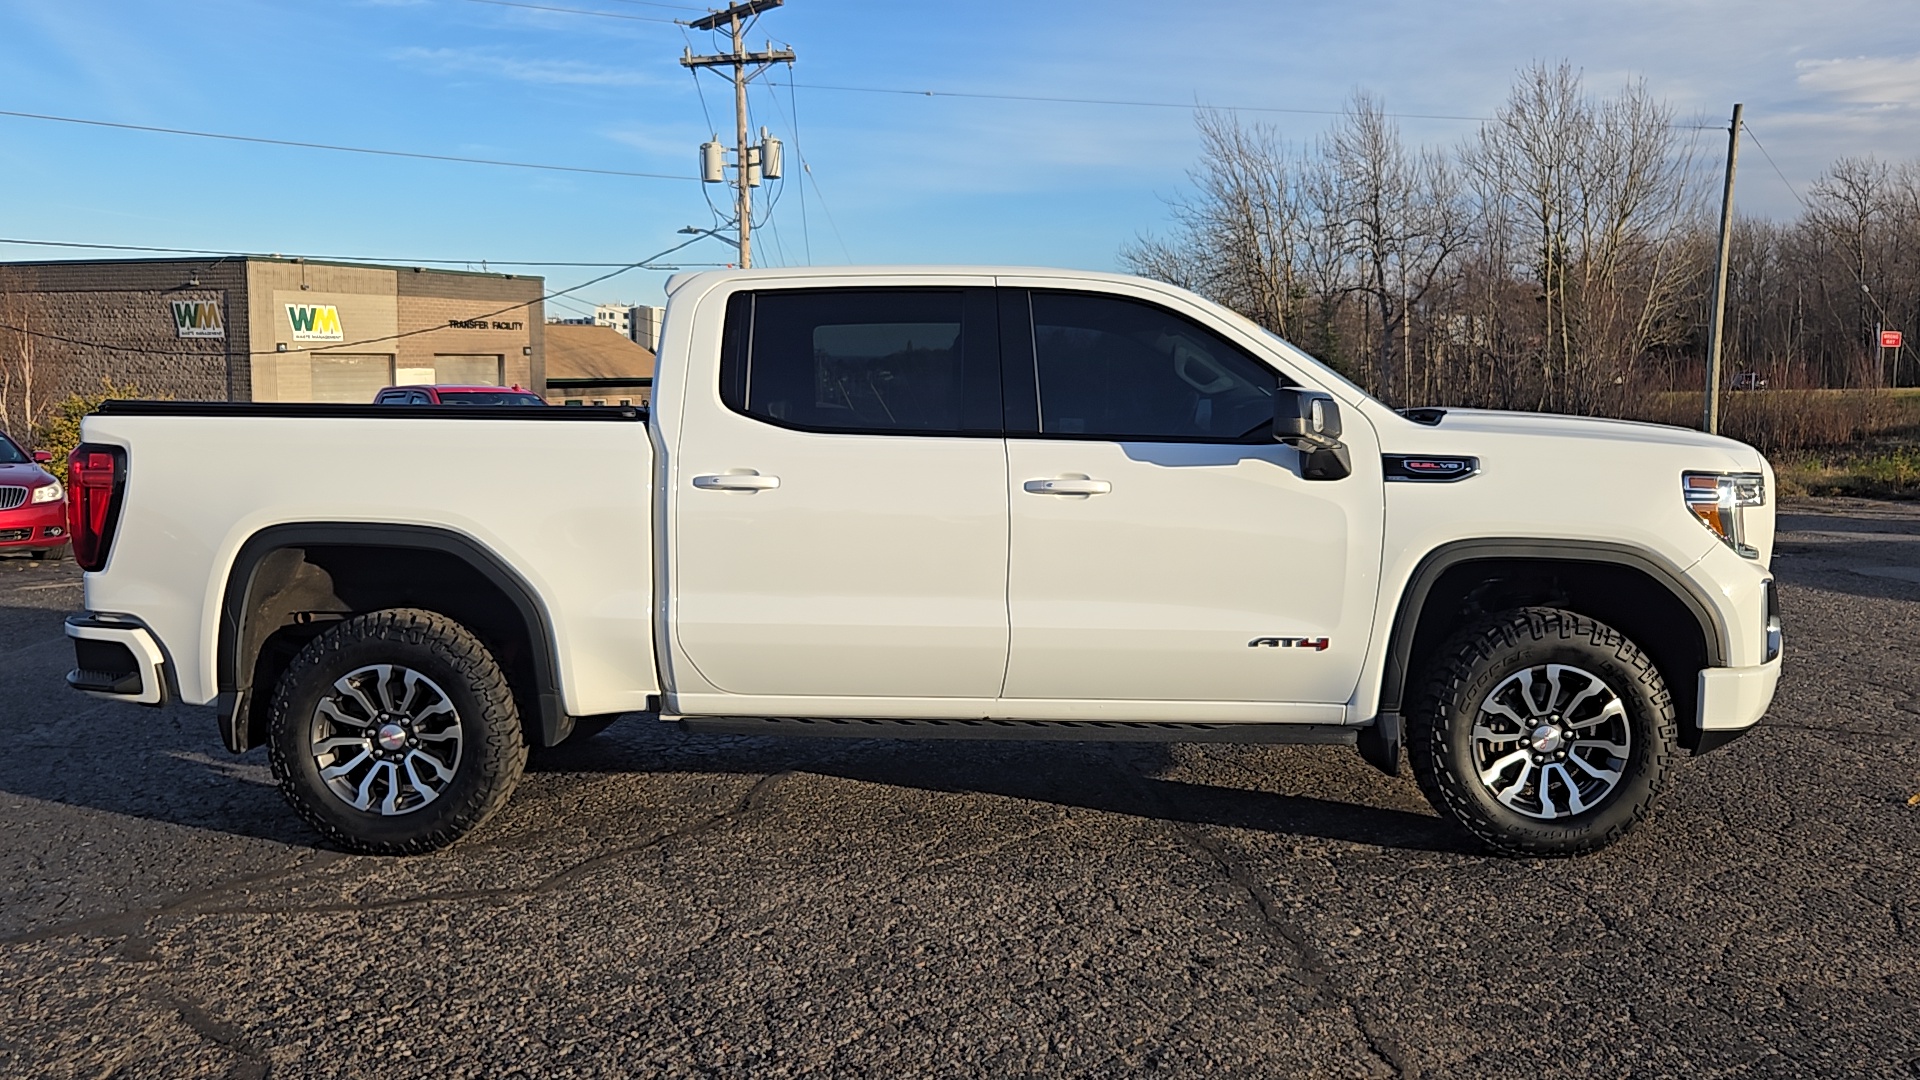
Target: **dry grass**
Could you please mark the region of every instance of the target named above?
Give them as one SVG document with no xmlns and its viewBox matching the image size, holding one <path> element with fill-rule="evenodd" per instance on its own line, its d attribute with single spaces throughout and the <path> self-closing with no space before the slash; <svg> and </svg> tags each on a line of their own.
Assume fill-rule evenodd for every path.
<svg viewBox="0 0 1920 1080">
<path fill-rule="evenodd" d="M 1779 390 L 1728 394 L 1722 398 L 1721 433 L 1755 446 L 1771 457 L 1796 455 L 1812 451 L 1862 450 L 1885 440 L 1904 441 L 1920 433 L 1920 391 L 1824 390 Z M 1701 395 L 1664 393 L 1645 396 L 1632 410 L 1633 418 L 1698 428 L 1703 407 Z"/>
<path fill-rule="evenodd" d="M 1847 496 L 1895 499 L 1920 499 L 1920 389 L 1895 390 L 1791 390 L 1731 393 L 1722 399 L 1722 433 L 1760 448 L 1774 465 L 1780 492 L 1788 496 Z M 1698 428 L 1703 409 L 1699 393 L 1649 393 L 1627 411 L 1631 418 Z"/>
<path fill-rule="evenodd" d="M 1783 495 L 1840 496 L 1892 499 L 1920 499 L 1920 446 L 1900 446 L 1889 449 L 1822 455 L 1800 455 L 1774 461 L 1778 485 Z"/>
</svg>

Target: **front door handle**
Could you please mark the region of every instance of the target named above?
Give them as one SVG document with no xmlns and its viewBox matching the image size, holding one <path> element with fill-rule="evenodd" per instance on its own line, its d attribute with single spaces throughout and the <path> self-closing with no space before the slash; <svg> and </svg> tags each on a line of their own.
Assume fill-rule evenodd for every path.
<svg viewBox="0 0 1920 1080">
<path fill-rule="evenodd" d="M 1111 493 L 1112 483 L 1102 480 L 1083 478 L 1057 478 L 1055 479 L 1037 479 L 1026 481 L 1022 489 L 1030 493 L 1057 495 L 1088 496 Z"/>
<path fill-rule="evenodd" d="M 731 474 L 697 475 L 692 480 L 694 488 L 705 490 L 748 491 L 761 491 L 774 489 L 780 486 L 780 477 L 748 473 Z"/>
</svg>

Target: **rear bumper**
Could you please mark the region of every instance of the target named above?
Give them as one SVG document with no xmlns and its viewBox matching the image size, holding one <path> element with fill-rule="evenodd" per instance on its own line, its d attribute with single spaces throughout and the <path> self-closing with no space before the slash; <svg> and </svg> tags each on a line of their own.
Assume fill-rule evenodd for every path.
<svg viewBox="0 0 1920 1080">
<path fill-rule="evenodd" d="M 69 616 L 65 624 L 66 635 L 75 642 L 76 666 L 66 677 L 69 686 L 93 697 L 153 706 L 164 705 L 170 698 L 166 656 L 150 630 L 127 616 L 87 613 Z"/>
<path fill-rule="evenodd" d="M 69 543 L 64 500 L 50 503 L 24 505 L 15 509 L 0 512 L 0 551 L 25 548 L 48 549 Z"/>
</svg>

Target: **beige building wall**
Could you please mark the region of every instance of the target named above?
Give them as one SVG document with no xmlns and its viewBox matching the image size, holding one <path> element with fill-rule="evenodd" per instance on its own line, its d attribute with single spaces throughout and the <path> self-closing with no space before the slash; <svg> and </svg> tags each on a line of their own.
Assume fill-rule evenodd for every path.
<svg viewBox="0 0 1920 1080">
<path fill-rule="evenodd" d="M 543 280 L 531 277 L 256 260 L 249 265 L 250 324 L 253 328 L 252 387 L 255 401 L 315 401 L 350 384 L 354 396 L 373 399 L 369 371 L 381 371 L 381 385 L 444 382 L 486 382 L 540 389 L 544 384 L 541 342 Z M 290 311 L 329 310 L 338 318 L 337 340 L 315 340 L 297 331 Z M 316 386 L 317 374 L 327 386 Z"/>
<path fill-rule="evenodd" d="M 248 288 L 252 335 L 253 400 L 267 402 L 316 401 L 313 382 L 314 357 L 384 356 L 390 374 L 399 331 L 394 270 L 308 263 L 254 261 L 248 265 Z M 296 330 L 290 309 L 332 309 L 338 319 L 337 340 L 304 339 Z"/>
<path fill-rule="evenodd" d="M 418 374 L 449 367 L 454 374 L 471 370 L 474 362 L 453 360 L 458 357 L 499 357 L 500 385 L 518 385 L 538 392 L 545 386 L 543 280 L 533 276 L 401 271 L 397 280 L 400 322 L 404 329 L 425 331 L 401 339 L 398 366 Z M 468 381 L 436 375 L 434 379 L 415 378 L 408 381 Z"/>
</svg>

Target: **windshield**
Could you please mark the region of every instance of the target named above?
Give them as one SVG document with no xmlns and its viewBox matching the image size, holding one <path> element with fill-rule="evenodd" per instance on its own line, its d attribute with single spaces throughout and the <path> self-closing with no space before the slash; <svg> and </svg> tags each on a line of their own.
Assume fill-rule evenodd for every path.
<svg viewBox="0 0 1920 1080">
<path fill-rule="evenodd" d="M 30 459 L 11 439 L 4 434 L 0 434 L 0 464 L 18 464 L 27 463 Z"/>
<path fill-rule="evenodd" d="M 447 405 L 469 405 L 486 406 L 509 405 L 541 405 L 545 403 L 537 396 L 530 393 L 506 391 L 463 391 L 455 392 L 441 391 L 439 395 L 441 403 Z"/>
</svg>

